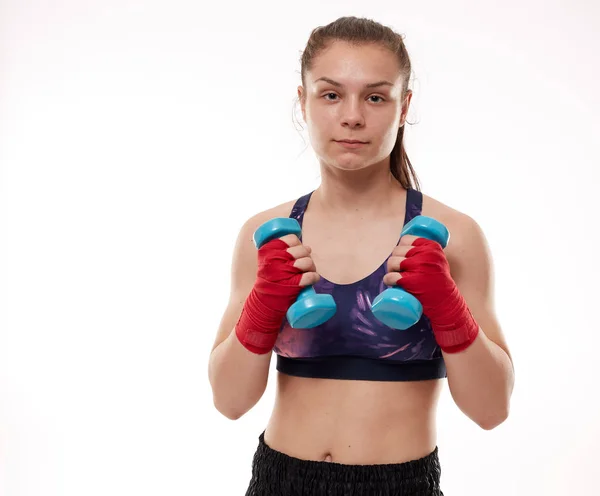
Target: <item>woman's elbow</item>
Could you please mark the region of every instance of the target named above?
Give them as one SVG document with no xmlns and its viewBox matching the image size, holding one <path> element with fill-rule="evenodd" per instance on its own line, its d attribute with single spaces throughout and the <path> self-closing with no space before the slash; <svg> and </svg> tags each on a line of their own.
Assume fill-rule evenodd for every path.
<svg viewBox="0 0 600 496">
<path fill-rule="evenodd" d="M 261 390 L 255 391 L 254 394 L 248 394 L 244 395 L 237 393 L 235 399 L 231 398 L 231 394 L 225 395 L 221 395 L 213 393 L 213 403 L 218 412 L 230 420 L 238 420 L 255 406 L 261 398 L 265 389 L 261 387 Z"/>
<path fill-rule="evenodd" d="M 483 429 L 488 431 L 493 429 L 497 427 L 503 423 L 507 419 L 509 415 L 509 410 L 508 405 L 507 407 L 482 416 L 473 420 Z"/>
<path fill-rule="evenodd" d="M 230 420 L 237 420 L 243 416 L 247 411 L 242 411 L 238 409 L 234 409 L 229 406 L 222 406 L 213 395 L 213 404 L 217 411 L 225 417 Z"/>
</svg>

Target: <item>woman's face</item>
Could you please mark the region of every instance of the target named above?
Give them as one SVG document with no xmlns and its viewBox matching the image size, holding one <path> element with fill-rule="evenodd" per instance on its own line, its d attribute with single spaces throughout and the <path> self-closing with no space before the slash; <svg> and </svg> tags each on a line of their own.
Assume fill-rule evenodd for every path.
<svg viewBox="0 0 600 496">
<path fill-rule="evenodd" d="M 395 55 L 387 49 L 373 44 L 357 46 L 337 41 L 315 58 L 312 70 L 305 75 L 305 88 L 298 86 L 298 93 L 304 119 L 307 124 L 312 147 L 323 164 L 345 170 L 358 170 L 387 159 L 395 144 L 399 128 L 405 121 L 412 94 L 409 89 L 406 95 L 402 95 L 403 78 Z M 358 140 L 365 143 L 357 146 L 344 146 L 340 140 Z"/>
</svg>

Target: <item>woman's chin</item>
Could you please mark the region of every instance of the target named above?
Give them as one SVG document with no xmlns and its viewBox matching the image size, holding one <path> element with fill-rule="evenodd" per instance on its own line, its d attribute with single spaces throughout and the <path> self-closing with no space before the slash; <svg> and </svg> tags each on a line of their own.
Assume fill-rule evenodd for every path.
<svg viewBox="0 0 600 496">
<path fill-rule="evenodd" d="M 356 171 L 364 169 L 370 165 L 370 162 L 367 162 L 363 159 L 357 160 L 359 159 L 341 160 L 339 158 L 333 160 L 329 162 L 334 169 L 345 171 Z"/>
</svg>

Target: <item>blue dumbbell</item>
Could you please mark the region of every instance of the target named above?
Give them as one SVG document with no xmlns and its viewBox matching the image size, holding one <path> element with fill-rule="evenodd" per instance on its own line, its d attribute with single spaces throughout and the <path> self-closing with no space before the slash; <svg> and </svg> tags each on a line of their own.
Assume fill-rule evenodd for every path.
<svg viewBox="0 0 600 496">
<path fill-rule="evenodd" d="M 301 291 L 295 303 L 291 305 L 286 314 L 287 319 L 292 328 L 310 328 L 315 327 L 329 320 L 336 312 L 336 304 L 331 294 L 317 294 L 312 286 L 306 286 Z M 253 238 L 255 246 L 259 248 L 271 240 L 290 234 L 294 234 L 300 237 L 301 232 L 301 228 L 297 220 L 292 218 L 274 218 L 261 225 L 255 232 Z"/>
<path fill-rule="evenodd" d="M 422 305 L 415 296 L 398 287 L 393 287 L 385 290 L 374 299 L 371 309 L 377 319 L 391 328 L 405 330 L 418 322 L 422 314 Z M 435 241 L 445 248 L 449 240 L 449 232 L 444 225 L 432 218 L 418 215 L 406 224 L 400 235 L 413 235 Z"/>
</svg>

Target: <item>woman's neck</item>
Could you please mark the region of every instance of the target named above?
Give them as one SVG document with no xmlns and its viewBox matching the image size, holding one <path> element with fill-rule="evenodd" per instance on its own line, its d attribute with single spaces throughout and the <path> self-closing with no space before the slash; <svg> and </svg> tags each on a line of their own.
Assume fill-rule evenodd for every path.
<svg viewBox="0 0 600 496">
<path fill-rule="evenodd" d="M 397 209 L 397 203 L 401 202 L 404 195 L 404 189 L 391 173 L 389 164 L 374 165 L 364 169 L 355 171 L 347 171 L 321 166 L 321 185 L 314 191 L 311 201 L 317 203 L 319 209 L 329 216 L 342 217 L 359 214 L 366 217 L 384 215 Z"/>
</svg>

